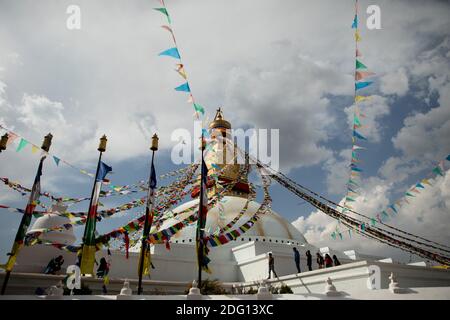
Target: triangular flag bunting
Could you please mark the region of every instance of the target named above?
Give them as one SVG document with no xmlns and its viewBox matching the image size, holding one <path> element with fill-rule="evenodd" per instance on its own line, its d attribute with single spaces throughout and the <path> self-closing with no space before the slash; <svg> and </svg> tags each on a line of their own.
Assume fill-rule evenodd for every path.
<svg viewBox="0 0 450 320">
<path fill-rule="evenodd" d="M 159 56 L 170 56 L 175 58 L 180 59 L 180 56 L 177 48 L 175 47 L 168 49 L 160 53 L 159 52 Z"/>
<path fill-rule="evenodd" d="M 33 154 L 37 152 L 37 150 L 38 152 L 40 148 L 35 145 L 32 145 L 32 152 Z"/>
<path fill-rule="evenodd" d="M 194 103 L 194 108 L 196 111 L 201 113 L 204 114 L 204 112 L 205 112 L 203 107 L 198 104 Z"/>
<path fill-rule="evenodd" d="M 57 166 L 59 166 L 60 159 L 58 157 L 54 156 L 53 157 L 53 158 Z"/>
<path fill-rule="evenodd" d="M 360 80 L 364 78 L 369 77 L 373 75 L 375 75 L 375 73 L 367 71 L 356 71 L 355 76 L 355 80 L 359 81 Z"/>
<path fill-rule="evenodd" d="M 367 87 L 373 83 L 374 82 L 368 81 L 370 82 L 359 82 L 355 83 L 355 90 L 357 90 Z"/>
<path fill-rule="evenodd" d="M 442 176 L 444 176 L 440 167 L 439 166 L 435 167 L 432 171 L 432 172 Z"/>
<path fill-rule="evenodd" d="M 351 28 L 355 28 L 355 30 L 358 26 L 358 19 L 357 15 L 355 15 Z"/>
<path fill-rule="evenodd" d="M 16 152 L 20 152 L 28 143 L 29 142 L 24 139 L 22 137 L 21 139 L 18 146 L 16 150 Z"/>
<path fill-rule="evenodd" d="M 186 80 L 187 80 L 187 76 L 184 70 L 184 68 L 181 64 L 181 67 L 176 70 L 178 74 Z"/>
<path fill-rule="evenodd" d="M 353 130 L 353 137 L 355 137 L 362 140 L 367 140 L 367 138 L 366 138 L 360 134 L 355 130 Z"/>
<path fill-rule="evenodd" d="M 175 88 L 176 91 L 189 92 L 190 92 L 190 88 L 188 83 L 187 82 Z"/>
<path fill-rule="evenodd" d="M 158 11 L 164 14 L 164 16 L 165 14 L 167 18 L 169 23 L 171 23 L 171 21 L 168 13 L 166 9 L 167 8 L 154 8 L 154 10 Z"/>
<path fill-rule="evenodd" d="M 358 60 L 356 60 L 356 69 L 367 69 L 367 67 L 362 63 Z"/>
<path fill-rule="evenodd" d="M 355 102 L 359 102 L 363 101 L 368 100 L 372 97 L 370 96 L 361 96 L 357 95 L 356 97 L 355 95 Z"/>
</svg>

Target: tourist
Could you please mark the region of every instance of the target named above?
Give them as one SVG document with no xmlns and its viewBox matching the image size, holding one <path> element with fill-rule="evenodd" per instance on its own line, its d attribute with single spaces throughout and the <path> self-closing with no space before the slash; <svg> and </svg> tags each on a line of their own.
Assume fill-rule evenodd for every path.
<svg viewBox="0 0 450 320">
<path fill-rule="evenodd" d="M 322 256 L 318 251 L 316 255 L 317 257 L 317 259 L 316 259 L 319 269 L 322 269 L 324 265 L 324 260 Z"/>
<path fill-rule="evenodd" d="M 341 265 L 341 264 L 336 255 L 333 255 L 334 266 L 338 266 Z"/>
<path fill-rule="evenodd" d="M 275 271 L 274 266 L 274 259 L 271 252 L 270 254 L 269 252 L 269 262 L 268 260 L 269 266 L 269 274 L 268 279 L 272 278 L 271 277 L 271 273 L 272 271 L 274 275 L 277 279 L 278 277 Z"/>
<path fill-rule="evenodd" d="M 59 271 L 64 262 L 63 256 L 61 255 L 60 255 L 57 257 L 52 259 L 48 264 L 44 272 L 44 274 L 55 274 L 55 272 Z"/>
<path fill-rule="evenodd" d="M 309 250 L 306 252 L 307 262 L 308 270 L 311 271 L 312 271 L 312 256 Z"/>
<path fill-rule="evenodd" d="M 326 268 L 333 267 L 333 261 L 331 257 L 330 258 L 329 254 L 326 254 L 325 257 L 325 261 L 324 259 L 325 265 Z"/>
<path fill-rule="evenodd" d="M 104 257 L 102 257 L 100 261 L 100 264 L 97 270 L 97 277 L 102 278 L 103 278 L 108 274 L 109 270 L 109 265 Z"/>
<path fill-rule="evenodd" d="M 293 248 L 294 254 L 294 259 L 295 263 L 298 273 L 302 272 L 301 271 L 300 266 L 300 254 L 296 247 Z"/>
</svg>

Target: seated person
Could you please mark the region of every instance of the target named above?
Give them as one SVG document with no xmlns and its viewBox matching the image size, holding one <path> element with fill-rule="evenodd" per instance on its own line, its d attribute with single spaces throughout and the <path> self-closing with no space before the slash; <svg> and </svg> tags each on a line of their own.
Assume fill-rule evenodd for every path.
<svg viewBox="0 0 450 320">
<path fill-rule="evenodd" d="M 54 274 L 58 271 L 61 270 L 61 266 L 63 265 L 64 261 L 62 254 L 57 257 L 52 259 L 48 264 L 44 272 L 46 274 Z"/>
</svg>

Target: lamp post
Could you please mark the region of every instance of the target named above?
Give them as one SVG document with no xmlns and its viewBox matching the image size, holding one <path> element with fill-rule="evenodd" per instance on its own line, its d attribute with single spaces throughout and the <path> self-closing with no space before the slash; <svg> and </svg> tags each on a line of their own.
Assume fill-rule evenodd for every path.
<svg viewBox="0 0 450 320">
<path fill-rule="evenodd" d="M 155 133 L 152 137 L 152 143 L 150 149 L 152 152 L 151 167 L 148 187 L 149 187 L 147 199 L 145 218 L 141 248 L 139 264 L 138 296 L 142 293 L 142 278 L 144 265 L 144 261 L 148 244 L 147 242 L 153 219 L 154 192 L 154 188 L 156 185 L 156 179 L 154 169 L 154 157 L 155 153 L 158 149 L 158 144 L 159 138 Z M 151 180 L 153 176 L 154 181 Z"/>
<path fill-rule="evenodd" d="M 82 237 L 83 242 L 80 255 L 79 256 L 79 262 L 82 273 L 84 274 L 87 269 L 93 269 L 93 264 L 86 260 L 89 259 L 90 251 L 90 247 L 95 246 L 95 235 L 94 235 L 96 224 L 96 212 L 97 212 L 96 208 L 98 199 L 94 199 L 95 197 L 97 186 L 97 181 L 95 180 L 90 199 L 89 210 L 88 215 L 85 226 L 83 238 Z M 99 151 L 99 155 L 95 178 L 97 179 L 99 172 L 101 162 L 102 154 L 106 151 L 107 139 L 106 135 L 103 135 L 100 139 L 99 145 L 97 150 Z M 85 264 L 83 262 L 83 256 L 88 254 L 88 258 L 85 257 Z"/>
<path fill-rule="evenodd" d="M 43 163 L 46 158 L 45 153 L 41 158 L 30 195 L 28 202 L 23 215 L 18 229 L 16 235 L 11 252 L 8 253 L 9 258 L 5 268 L 6 272 L 3 283 L 1 291 L 1 295 L 4 295 L 10 276 L 12 270 L 14 266 L 18 255 L 24 244 L 26 233 L 31 222 L 33 213 L 40 195 L 40 178 L 42 174 L 42 169 Z M 50 148 L 52 139 L 53 136 L 49 133 L 44 139 L 41 149 L 48 152 Z M 0 142 L 0 144 L 4 141 L 3 136 Z"/>
<path fill-rule="evenodd" d="M 204 194 L 206 191 L 206 185 L 204 185 L 204 178 L 207 174 L 207 172 L 204 172 L 204 151 L 206 147 L 206 142 L 204 139 L 203 131 L 202 131 L 200 148 L 201 150 L 201 166 L 200 189 L 199 200 L 198 215 L 197 224 L 196 241 L 197 245 L 198 275 L 198 288 L 201 290 L 203 260 L 204 256 L 203 248 L 204 234 L 203 207 L 205 206 L 204 201 Z"/>
<path fill-rule="evenodd" d="M 7 145 L 9 137 L 10 136 L 6 133 L 1 137 L 0 142 L 0 153 L 5 150 L 6 150 Z"/>
</svg>

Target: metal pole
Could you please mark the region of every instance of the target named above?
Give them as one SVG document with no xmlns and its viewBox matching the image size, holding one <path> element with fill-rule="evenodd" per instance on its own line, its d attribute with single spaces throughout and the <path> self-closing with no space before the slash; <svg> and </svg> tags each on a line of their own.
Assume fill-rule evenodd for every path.
<svg viewBox="0 0 450 320">
<path fill-rule="evenodd" d="M 151 212 L 148 204 L 147 202 L 145 217 L 145 218 L 142 241 L 141 246 L 139 270 L 138 293 L 139 296 L 142 292 L 142 279 L 143 269 L 144 259 L 145 253 L 147 249 L 147 240 L 151 225 L 149 219 Z M 155 151 L 153 149 L 152 154 L 151 167 L 152 169 L 153 165 Z M 149 193 L 148 197 L 150 197 L 150 187 L 151 173 L 152 173 L 150 169 L 149 186 Z M 153 210 L 153 204 L 152 206 L 152 212 Z M 149 199 L 146 200 L 149 201 Z"/>
<path fill-rule="evenodd" d="M 39 179 L 40 184 L 40 177 L 42 174 L 42 169 L 43 163 L 47 156 L 45 155 L 41 157 L 41 158 L 30 195 L 26 208 L 21 220 L 14 242 L 7 264 L 9 264 L 11 256 L 15 255 L 13 263 L 14 263 L 20 250 L 23 245 L 23 242 L 26 236 L 26 232 L 31 221 L 35 206 L 34 199 L 37 192 L 37 199 L 41 195 L 39 194 L 40 190 L 36 190 L 37 186 L 37 180 Z M 49 134 L 45 136 L 41 149 L 47 152 L 49 152 L 53 135 Z M 12 270 L 7 270 L 5 276 L 2 287 L 1 291 L 1 295 L 4 295 L 10 276 Z M 8 138 L 8 134 L 5 134 L 0 141 L 1 149 L 5 150 Z M 21 244 L 16 247 L 14 247 L 18 244 Z M 14 268 L 12 265 L 10 269 Z"/>
<path fill-rule="evenodd" d="M 11 272 L 12 271 L 7 271 L 5 275 L 1 291 L 1 295 L 4 295 L 6 290 L 7 284 L 9 280 Z"/>
<path fill-rule="evenodd" d="M 83 244 L 81 245 L 79 259 L 79 265 L 81 269 L 82 254 L 84 245 L 87 229 L 87 225 L 86 223 L 82 240 Z M 96 182 L 94 179 L 94 184 L 92 190 L 88 211 L 88 215 L 91 208 L 95 190 L 95 186 Z M 100 164 L 102 156 L 103 151 L 100 151 L 97 167 L 95 177 L 96 180 L 97 178 L 99 172 Z"/>
<path fill-rule="evenodd" d="M 24 225 L 25 220 L 29 218 L 31 222 L 31 216 L 34 210 L 34 207 L 31 212 L 30 214 L 29 211 L 29 207 L 33 205 L 32 203 L 32 199 L 35 186 L 36 182 L 36 177 L 33 185 L 33 189 L 30 195 L 30 198 L 28 202 L 27 207 L 22 217 L 21 223 L 17 232 L 16 238 L 15 238 L 12 251 L 9 255 L 13 255 L 17 254 L 18 256 L 19 251 L 15 252 L 13 251 L 15 251 L 14 247 L 17 240 L 18 241 L 21 237 L 21 241 L 25 241 L 24 240 L 25 233 L 23 237 L 20 236 L 21 231 L 22 232 L 27 232 L 21 230 L 22 226 L 28 228 L 28 224 Z M 12 270 L 7 270 L 5 276 L 2 287 L 1 291 L 1 295 L 4 295 L 6 290 L 7 285 L 10 277 L 11 271 Z M 43 161 L 45 160 L 46 156 L 43 156 L 40 161 L 40 166 L 38 167 L 42 168 Z M 30 216 L 28 217 L 27 218 L 28 213 Z"/>
<path fill-rule="evenodd" d="M 201 142 L 201 153 L 202 151 L 201 160 L 201 168 L 200 187 L 198 217 L 197 229 L 198 257 L 198 288 L 201 289 L 202 273 L 203 250 L 203 233 L 202 229 L 203 225 L 203 212 L 202 214 L 203 206 L 203 168 L 204 157 L 203 150 L 203 143 L 204 137 L 202 131 Z"/>
</svg>

